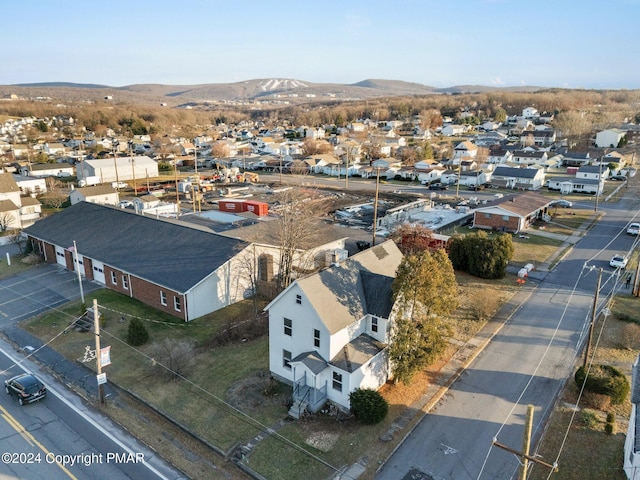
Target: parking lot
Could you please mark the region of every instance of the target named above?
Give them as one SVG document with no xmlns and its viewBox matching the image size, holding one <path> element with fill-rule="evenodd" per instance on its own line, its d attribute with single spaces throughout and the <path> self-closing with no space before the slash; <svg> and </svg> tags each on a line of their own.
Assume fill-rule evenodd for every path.
<svg viewBox="0 0 640 480">
<path fill-rule="evenodd" d="M 72 300 L 80 299 L 80 290 L 78 283 L 77 274 L 65 270 L 58 265 L 42 264 L 12 276 L 0 280 L 0 327 L 15 323 L 34 316 Z M 91 304 L 87 296 L 92 291 L 101 287 L 97 284 L 83 281 L 82 285 L 86 303 Z"/>
</svg>

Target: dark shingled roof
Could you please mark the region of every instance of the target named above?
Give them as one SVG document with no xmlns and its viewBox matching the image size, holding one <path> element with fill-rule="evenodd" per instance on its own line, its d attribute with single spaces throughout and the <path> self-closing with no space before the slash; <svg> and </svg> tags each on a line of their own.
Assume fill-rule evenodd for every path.
<svg viewBox="0 0 640 480">
<path fill-rule="evenodd" d="M 389 318 L 393 305 L 393 299 L 392 284 L 395 278 L 371 273 L 361 270 L 360 274 L 363 286 L 367 313 L 383 318 Z"/>
<path fill-rule="evenodd" d="M 493 176 L 500 177 L 500 176 L 511 177 L 528 178 L 533 179 L 540 172 L 536 169 L 526 168 L 519 168 L 503 166 L 497 166 L 494 171 Z"/>
<path fill-rule="evenodd" d="M 24 230 L 26 234 L 64 248 L 70 248 L 75 240 L 80 254 L 172 290 L 183 293 L 192 288 L 250 244 L 243 241 L 222 236 L 187 226 L 183 224 L 140 215 L 121 209 L 85 202 L 81 202 L 60 212 L 43 219 Z"/>
</svg>

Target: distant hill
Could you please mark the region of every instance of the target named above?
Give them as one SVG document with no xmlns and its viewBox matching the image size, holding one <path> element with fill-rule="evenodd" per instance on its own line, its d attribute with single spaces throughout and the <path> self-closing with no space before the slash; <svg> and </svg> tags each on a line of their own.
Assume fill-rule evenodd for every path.
<svg viewBox="0 0 640 480">
<path fill-rule="evenodd" d="M 141 84 L 118 87 L 96 84 L 80 84 L 65 82 L 49 82 L 0 86 L 0 97 L 6 98 L 11 95 L 27 98 L 47 97 L 61 101 L 104 101 L 108 96 L 110 101 L 121 103 L 165 103 L 170 106 L 190 105 L 220 102 L 230 103 L 254 101 L 284 103 L 301 103 L 335 99 L 340 100 L 354 100 L 384 97 L 466 93 L 475 93 L 496 90 L 523 91 L 530 92 L 543 89 L 539 87 L 514 87 L 502 89 L 495 87 L 471 86 L 456 86 L 445 88 L 437 88 L 416 83 L 395 80 L 369 79 L 352 84 L 315 83 L 293 79 L 271 78 L 269 79 L 255 79 L 232 83 L 184 85 Z"/>
</svg>

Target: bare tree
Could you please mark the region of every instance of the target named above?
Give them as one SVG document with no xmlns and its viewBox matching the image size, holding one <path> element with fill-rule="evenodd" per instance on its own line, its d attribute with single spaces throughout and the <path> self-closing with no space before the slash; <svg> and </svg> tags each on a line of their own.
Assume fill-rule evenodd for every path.
<svg viewBox="0 0 640 480">
<path fill-rule="evenodd" d="M 294 268 L 301 263 L 301 249 L 305 246 L 315 233 L 312 226 L 314 217 L 311 207 L 311 201 L 307 198 L 303 198 L 299 190 L 293 188 L 282 192 L 280 201 L 283 206 L 279 212 L 278 227 L 278 236 L 280 251 L 278 269 L 277 286 L 279 291 L 284 290 L 293 281 Z"/>
<path fill-rule="evenodd" d="M 12 231 L 9 237 L 10 241 L 18 247 L 20 254 L 25 253 L 27 243 L 26 239 L 22 235 L 22 229 L 16 229 Z"/>
<path fill-rule="evenodd" d="M 15 218 L 12 213 L 6 212 L 0 212 L 0 232 L 5 232 L 10 228 L 12 224 L 15 220 Z"/>
<path fill-rule="evenodd" d="M 299 160 L 294 160 L 291 165 L 289 169 L 291 174 L 297 175 L 300 176 L 307 175 L 309 172 L 309 167 L 307 163 L 303 161 Z"/>
<path fill-rule="evenodd" d="M 185 339 L 181 340 L 173 338 L 165 338 L 162 342 L 151 345 L 150 351 L 150 355 L 153 359 L 154 365 L 160 369 L 160 373 L 169 378 L 177 379 L 185 375 L 189 369 L 195 362 L 195 342 L 190 339 Z"/>
<path fill-rule="evenodd" d="M 212 146 L 211 155 L 216 158 L 224 158 L 229 156 L 230 152 L 230 148 L 228 143 L 224 141 L 216 141 Z"/>
</svg>

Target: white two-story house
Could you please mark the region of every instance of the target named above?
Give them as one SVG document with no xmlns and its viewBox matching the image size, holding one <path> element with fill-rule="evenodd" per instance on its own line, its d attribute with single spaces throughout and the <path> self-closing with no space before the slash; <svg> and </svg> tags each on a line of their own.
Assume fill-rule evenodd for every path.
<svg viewBox="0 0 640 480">
<path fill-rule="evenodd" d="M 296 417 L 306 409 L 316 413 L 329 401 L 345 411 L 350 409 L 349 394 L 358 388 L 379 389 L 389 379 L 389 364 L 386 352 L 394 309 L 391 286 L 403 256 L 393 241 L 386 241 L 316 273 L 295 281 L 265 308 L 269 314 L 269 359 L 271 376 L 293 386 L 293 405 L 289 414 Z"/>
</svg>

